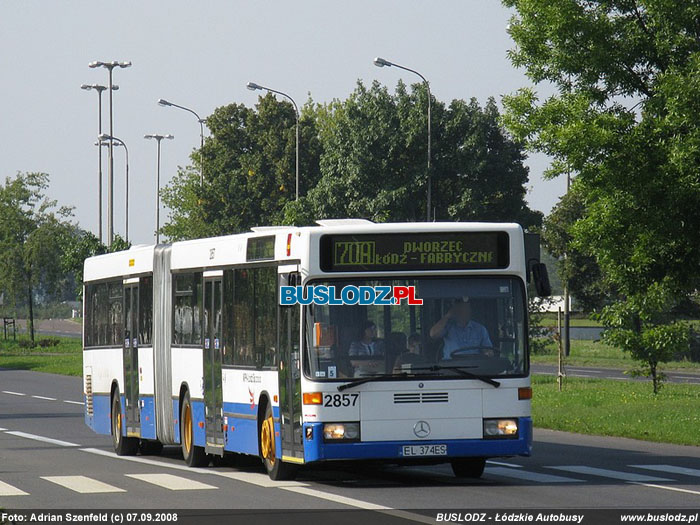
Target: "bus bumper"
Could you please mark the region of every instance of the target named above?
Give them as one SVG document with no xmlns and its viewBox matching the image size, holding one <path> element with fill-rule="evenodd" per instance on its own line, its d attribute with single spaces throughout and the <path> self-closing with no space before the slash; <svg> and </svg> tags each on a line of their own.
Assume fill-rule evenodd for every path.
<svg viewBox="0 0 700 525">
<path fill-rule="evenodd" d="M 304 439 L 304 447 L 305 463 L 329 460 L 344 460 L 377 459 L 385 460 L 410 461 L 414 459 L 439 461 L 459 457 L 498 457 L 519 455 L 524 456 L 530 456 L 532 447 L 532 419 L 528 418 L 519 418 L 519 435 L 517 439 L 472 439 L 450 440 L 394 441 L 357 442 L 345 443 L 328 443 L 323 440 L 323 423 L 304 423 L 305 430 L 303 435 L 307 437 L 306 427 L 312 427 L 312 439 Z M 447 456 L 423 456 L 419 458 L 407 458 L 402 455 L 403 445 L 424 445 L 439 444 L 447 444 Z"/>
</svg>

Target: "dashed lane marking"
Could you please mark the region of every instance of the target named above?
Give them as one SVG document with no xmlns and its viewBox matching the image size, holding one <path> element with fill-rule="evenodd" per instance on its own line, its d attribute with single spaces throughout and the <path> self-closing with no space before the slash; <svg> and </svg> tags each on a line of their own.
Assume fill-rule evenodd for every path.
<svg viewBox="0 0 700 525">
<path fill-rule="evenodd" d="M 64 400 L 63 402 L 65 403 L 79 405 L 84 405 L 84 402 L 73 401 L 69 400 Z"/>
<path fill-rule="evenodd" d="M 586 466 L 550 466 L 545 468 L 547 468 L 589 475 L 609 478 L 627 481 L 641 482 L 658 481 L 673 481 L 666 478 L 662 478 L 650 476 L 611 470 Z"/>
<path fill-rule="evenodd" d="M 2 481 L 0 481 L 0 497 L 9 496 L 18 496 L 29 495 L 29 494 L 13 486 Z"/>
<path fill-rule="evenodd" d="M 30 397 L 37 399 L 44 400 L 55 401 L 58 399 L 49 397 L 34 395 L 33 395 Z"/>
<path fill-rule="evenodd" d="M 523 468 L 523 466 L 521 465 L 514 464 L 496 461 L 491 460 L 487 460 L 486 463 L 489 464 L 497 465 L 506 467 L 515 468 Z"/>
<path fill-rule="evenodd" d="M 20 396 L 26 396 L 26 394 L 17 392 L 9 391 L 2 391 L 3 393 L 11 395 Z"/>
<path fill-rule="evenodd" d="M 700 496 L 700 491 L 695 491 L 687 489 L 684 489 L 676 487 L 671 487 L 660 485 L 646 483 L 634 482 L 629 482 L 636 485 L 637 485 L 666 490 L 677 492 L 692 494 Z"/>
<path fill-rule="evenodd" d="M 513 478 L 526 481 L 531 481 L 539 483 L 562 483 L 581 482 L 582 480 L 573 478 L 539 473 L 500 467 L 493 468 L 486 468 L 485 473 L 504 477 Z"/>
<path fill-rule="evenodd" d="M 665 465 L 629 465 L 630 467 L 650 470 L 685 475 L 689 476 L 700 477 L 700 469 L 695 469 L 670 465 Z"/>
<path fill-rule="evenodd" d="M 281 487 L 285 486 L 308 486 L 308 484 L 294 481 L 277 481 L 270 479 L 270 477 L 264 474 L 252 472 L 219 472 L 217 474 L 227 478 L 267 488 Z"/>
<path fill-rule="evenodd" d="M 198 490 L 219 489 L 217 487 L 193 480 L 170 474 L 128 474 L 125 476 L 140 480 L 166 489 L 175 491 L 194 490 Z"/>
<path fill-rule="evenodd" d="M 76 476 L 49 476 L 40 478 L 64 487 L 78 493 L 90 494 L 103 493 L 110 493 L 127 492 L 119 488 L 85 476 L 80 475 Z"/>
<path fill-rule="evenodd" d="M 48 443 L 66 447 L 78 447 L 81 445 L 73 443 L 51 438 L 40 436 L 19 431 L 6 431 L 6 435 L 7 434 L 34 440 Z"/>
</svg>

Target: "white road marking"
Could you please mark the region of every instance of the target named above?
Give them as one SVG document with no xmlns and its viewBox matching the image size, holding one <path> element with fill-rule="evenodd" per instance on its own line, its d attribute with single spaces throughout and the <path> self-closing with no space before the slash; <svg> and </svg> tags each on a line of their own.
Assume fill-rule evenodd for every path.
<svg viewBox="0 0 700 525">
<path fill-rule="evenodd" d="M 393 509 L 354 499 L 323 492 L 308 488 L 308 484 L 296 482 L 277 482 L 268 479 L 263 485 L 262 479 L 246 475 L 249 473 L 235 472 L 224 472 L 201 468 L 195 468 L 132 456 L 118 456 L 113 452 L 91 448 L 82 448 L 81 451 L 127 461 L 184 471 L 192 473 L 212 475 L 233 479 L 238 481 L 285 490 L 294 491 L 307 496 L 332 501 L 353 507 L 374 509 L 387 514 L 422 523 L 434 524 L 434 519 L 404 511 Z"/>
<path fill-rule="evenodd" d="M 668 465 L 628 465 L 631 467 L 650 470 L 679 474 L 690 476 L 700 477 L 700 470 L 691 468 Z"/>
<path fill-rule="evenodd" d="M 0 431 L 5 431 L 8 429 L 4 428 L 1 428 L 0 426 Z"/>
<path fill-rule="evenodd" d="M 16 496 L 29 495 L 29 494 L 17 488 L 2 481 L 0 481 L 0 496 Z"/>
<path fill-rule="evenodd" d="M 292 492 L 330 501 L 350 506 L 367 510 L 394 510 L 389 507 L 334 494 L 328 493 L 307 487 L 282 487 L 282 490 L 286 490 Z M 433 519 L 430 523 L 434 523 Z"/>
<path fill-rule="evenodd" d="M 140 480 L 166 489 L 175 491 L 190 490 L 198 490 L 217 489 L 217 487 L 196 481 L 169 474 L 128 474 L 125 476 Z"/>
<path fill-rule="evenodd" d="M 26 394 L 17 392 L 9 391 L 2 391 L 3 393 L 11 395 L 20 396 L 26 396 Z"/>
<path fill-rule="evenodd" d="M 268 476 L 257 473 L 249 473 L 237 471 L 224 471 L 201 468 L 193 468 L 178 464 L 166 463 L 161 461 L 132 456 L 117 456 L 114 452 L 91 448 L 82 448 L 81 451 L 116 459 L 188 472 L 200 474 L 213 475 L 260 486 L 270 488 L 286 486 L 308 486 L 308 484 L 297 482 L 272 481 Z"/>
<path fill-rule="evenodd" d="M 514 468 L 523 468 L 523 466 L 521 465 L 513 464 L 502 462 L 490 460 L 487 460 L 486 463 L 496 465 Z"/>
<path fill-rule="evenodd" d="M 69 489 L 75 492 L 87 494 L 100 493 L 108 493 L 127 492 L 124 490 L 85 476 L 77 475 L 79 476 L 49 476 L 40 478 Z"/>
<path fill-rule="evenodd" d="M 80 405 L 84 405 L 84 402 L 80 402 L 68 400 L 65 400 L 62 402 L 66 403 Z"/>
<path fill-rule="evenodd" d="M 585 466 L 549 466 L 548 468 L 576 473 L 622 480 L 627 481 L 641 482 L 650 481 L 673 481 L 666 478 L 661 478 L 650 476 L 598 468 Z"/>
<path fill-rule="evenodd" d="M 5 433 L 12 435 L 25 438 L 49 443 L 61 446 L 68 447 L 77 447 L 81 445 L 73 443 L 37 435 L 27 433 L 18 431 L 8 431 Z"/>
<path fill-rule="evenodd" d="M 670 487 L 666 486 L 652 484 L 636 482 L 631 482 L 632 484 L 655 488 L 673 491 L 678 492 L 700 495 L 700 491 L 696 491 L 674 487 Z"/>
<path fill-rule="evenodd" d="M 37 399 L 46 400 L 55 401 L 58 399 L 49 397 L 34 395 L 33 395 L 30 397 Z"/>
<path fill-rule="evenodd" d="M 227 478 L 267 488 L 281 487 L 286 486 L 308 486 L 308 484 L 294 481 L 274 481 L 267 475 L 259 473 L 238 471 L 239 472 L 219 472 L 217 474 Z"/>
<path fill-rule="evenodd" d="M 486 468 L 484 473 L 500 476 L 541 483 L 559 483 L 582 482 L 582 480 L 573 478 L 539 473 L 520 470 L 516 470 L 500 467 L 496 467 L 494 468 Z"/>
<path fill-rule="evenodd" d="M 399 510 L 384 506 L 335 494 L 328 493 L 307 487 L 280 487 L 281 489 L 311 497 L 330 501 L 345 505 L 367 510 L 373 510 L 386 514 L 422 523 L 431 524 L 435 523 L 434 518 Z"/>
</svg>

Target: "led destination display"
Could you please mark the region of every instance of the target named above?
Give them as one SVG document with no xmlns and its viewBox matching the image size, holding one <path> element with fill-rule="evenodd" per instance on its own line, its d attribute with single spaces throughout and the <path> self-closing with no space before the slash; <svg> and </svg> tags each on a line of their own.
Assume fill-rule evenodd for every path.
<svg viewBox="0 0 700 525">
<path fill-rule="evenodd" d="M 321 238 L 320 245 L 321 256 L 320 260 L 321 270 L 329 272 L 382 271 L 448 269 L 491 269 L 506 268 L 509 263 L 509 238 L 506 232 L 433 232 L 405 234 L 400 233 L 349 235 L 326 235 Z"/>
</svg>

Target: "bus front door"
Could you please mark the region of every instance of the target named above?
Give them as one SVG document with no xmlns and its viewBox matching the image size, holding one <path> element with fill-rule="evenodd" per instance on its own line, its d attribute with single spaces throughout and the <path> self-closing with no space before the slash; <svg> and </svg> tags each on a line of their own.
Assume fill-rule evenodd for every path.
<svg viewBox="0 0 700 525">
<path fill-rule="evenodd" d="M 126 431 L 128 437 L 140 437 L 139 381 L 138 342 L 138 320 L 139 288 L 138 284 L 124 284 L 124 332 L 123 353 L 124 375 L 124 387 L 126 422 Z"/>
<path fill-rule="evenodd" d="M 222 282 L 221 277 L 210 279 L 205 279 L 204 284 L 204 366 L 204 398 L 205 404 L 206 452 L 223 456 L 224 452 L 222 374 L 222 351 L 223 347 L 222 334 L 223 317 L 222 312 Z"/>
<path fill-rule="evenodd" d="M 300 305 L 291 306 L 278 306 L 280 323 L 279 338 L 280 358 L 279 369 L 280 412 L 282 451 L 282 456 L 284 460 L 295 463 L 304 463 L 302 427 L 301 361 L 300 344 Z M 300 280 L 298 273 L 294 273 L 280 275 L 280 285 L 294 285 L 299 284 Z"/>
</svg>

